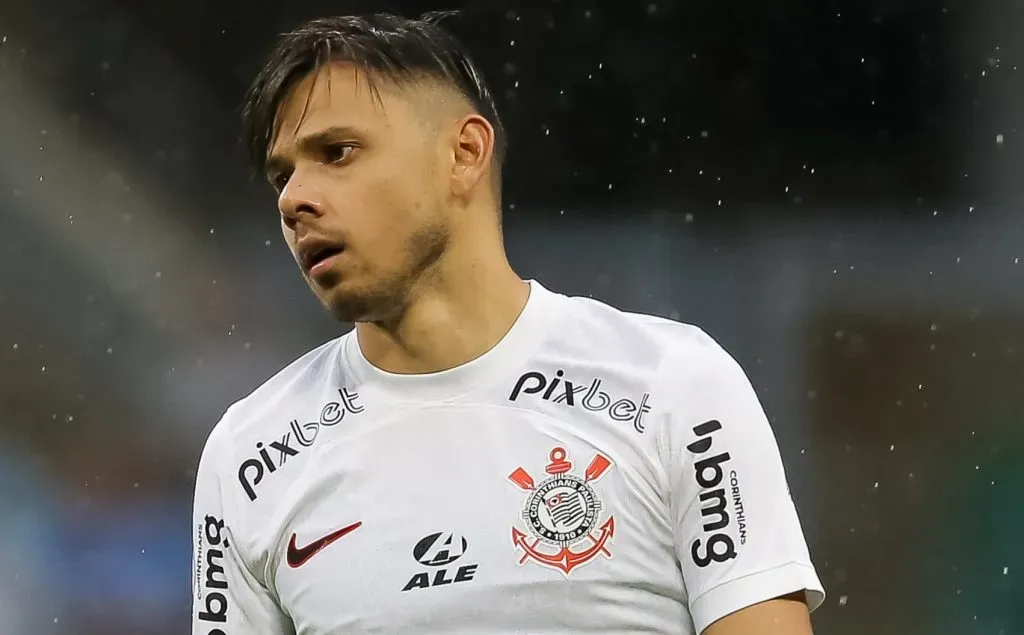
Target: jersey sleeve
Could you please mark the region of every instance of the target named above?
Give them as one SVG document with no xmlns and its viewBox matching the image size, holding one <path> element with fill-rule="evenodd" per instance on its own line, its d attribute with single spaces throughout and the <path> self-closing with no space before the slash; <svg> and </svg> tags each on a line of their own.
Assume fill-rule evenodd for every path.
<svg viewBox="0 0 1024 635">
<path fill-rule="evenodd" d="M 754 604 L 803 590 L 812 611 L 824 601 L 824 591 L 813 566 L 787 482 L 775 436 L 750 382 L 737 362 L 704 334 L 696 354 L 688 356 L 665 374 L 672 383 L 677 406 L 669 414 L 662 446 L 668 471 L 676 553 L 685 582 L 691 616 L 698 634 L 718 619 Z"/>
<path fill-rule="evenodd" d="M 257 635 L 289 635 L 294 632 L 288 619 L 281 613 L 271 595 L 251 574 L 239 552 L 242 541 L 239 530 L 240 521 L 222 487 L 221 468 L 233 465 L 230 454 L 218 440 L 217 429 L 206 443 L 197 472 L 193 514 L 192 635 L 231 635 L 237 633 Z"/>
</svg>

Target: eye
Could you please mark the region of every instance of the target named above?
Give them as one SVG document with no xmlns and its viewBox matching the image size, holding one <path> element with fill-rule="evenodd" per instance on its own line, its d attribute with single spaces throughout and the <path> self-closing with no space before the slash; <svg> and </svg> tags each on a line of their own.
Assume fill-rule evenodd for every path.
<svg viewBox="0 0 1024 635">
<path fill-rule="evenodd" d="M 271 176 L 271 184 L 278 192 L 282 191 L 287 184 L 290 177 L 290 174 L 286 172 L 281 172 Z"/>
<path fill-rule="evenodd" d="M 324 163 L 331 164 L 339 163 L 346 160 L 354 149 L 354 145 L 349 143 L 333 143 L 325 145 L 323 153 L 323 159 Z"/>
</svg>

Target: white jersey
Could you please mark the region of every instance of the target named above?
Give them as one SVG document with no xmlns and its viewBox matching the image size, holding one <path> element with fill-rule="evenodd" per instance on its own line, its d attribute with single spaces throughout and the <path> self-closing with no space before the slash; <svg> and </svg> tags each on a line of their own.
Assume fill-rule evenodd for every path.
<svg viewBox="0 0 1024 635">
<path fill-rule="evenodd" d="M 319 635 L 349 633 L 481 634 L 626 633 L 695 634 L 720 618 L 755 603 L 805 589 L 812 610 L 824 599 L 790 495 L 775 438 L 749 381 L 737 363 L 699 328 L 659 318 L 622 312 L 594 300 L 559 295 L 532 281 L 529 302 L 509 333 L 488 353 L 458 368 L 427 375 L 394 375 L 379 370 L 365 360 L 353 332 L 309 352 L 229 408 L 208 439 L 198 470 L 194 510 L 193 633 L 197 635 Z"/>
</svg>

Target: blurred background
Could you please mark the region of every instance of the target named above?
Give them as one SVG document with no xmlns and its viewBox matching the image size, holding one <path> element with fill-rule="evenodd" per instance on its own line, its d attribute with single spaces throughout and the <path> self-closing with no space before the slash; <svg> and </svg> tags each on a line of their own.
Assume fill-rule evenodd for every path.
<svg viewBox="0 0 1024 635">
<path fill-rule="evenodd" d="M 449 25 L 471 48 L 489 77 L 511 136 L 504 214 L 511 257 L 518 270 L 556 290 L 701 325 L 727 347 L 748 370 L 775 427 L 811 550 L 829 597 L 814 619 L 823 635 L 1024 635 L 1024 189 L 1021 126 L 1024 103 L 1024 3 L 1019 0 L 807 0 L 704 2 L 329 2 L 317 0 L 153 0 L 0 0 L 0 331 L 0 634 L 180 634 L 188 631 L 191 499 L 195 467 L 206 436 L 226 407 L 303 352 L 349 328 L 332 322 L 305 287 L 281 240 L 272 192 L 244 163 L 238 125 L 241 96 L 278 34 L 305 19 L 335 13 L 465 8 Z"/>
</svg>

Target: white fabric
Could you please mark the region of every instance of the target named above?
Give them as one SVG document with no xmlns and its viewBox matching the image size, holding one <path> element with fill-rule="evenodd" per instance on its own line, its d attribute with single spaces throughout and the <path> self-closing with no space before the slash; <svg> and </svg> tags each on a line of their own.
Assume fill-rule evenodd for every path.
<svg viewBox="0 0 1024 635">
<path fill-rule="evenodd" d="M 814 609 L 824 594 L 810 560 L 771 428 L 743 370 L 707 334 L 695 327 L 649 316 L 625 313 L 593 300 L 562 296 L 532 282 L 529 302 L 512 329 L 492 351 L 458 368 L 428 375 L 393 375 L 371 366 L 351 333 L 307 353 L 228 410 L 209 438 L 199 468 L 195 498 L 193 634 L 473 633 L 699 633 L 717 619 L 755 603 L 804 589 Z M 303 548 L 345 527 L 346 533 L 300 563 Z"/>
</svg>

